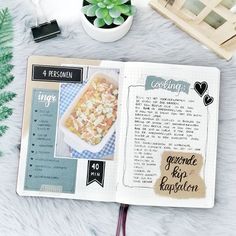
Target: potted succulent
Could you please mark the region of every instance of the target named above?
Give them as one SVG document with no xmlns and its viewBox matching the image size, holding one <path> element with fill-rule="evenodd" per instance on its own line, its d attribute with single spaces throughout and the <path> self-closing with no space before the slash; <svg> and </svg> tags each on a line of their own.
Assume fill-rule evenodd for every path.
<svg viewBox="0 0 236 236">
<path fill-rule="evenodd" d="M 88 34 L 90 36 L 94 39 L 103 42 L 112 42 L 117 40 L 123 37 L 129 30 L 132 24 L 133 18 L 135 11 L 135 7 L 131 4 L 131 0 L 83 0 L 82 13 L 83 13 L 81 18 L 82 24 L 85 30 Z"/>
</svg>

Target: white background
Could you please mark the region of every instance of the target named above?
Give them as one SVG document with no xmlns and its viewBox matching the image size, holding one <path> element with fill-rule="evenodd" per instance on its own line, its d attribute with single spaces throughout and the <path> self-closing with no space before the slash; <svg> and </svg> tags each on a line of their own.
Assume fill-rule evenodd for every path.
<svg viewBox="0 0 236 236">
<path fill-rule="evenodd" d="M 148 7 L 139 7 L 131 31 L 120 41 L 110 44 L 100 43 L 90 39 L 84 31 L 80 23 L 63 26 L 63 36 L 37 44 L 33 42 L 30 28 L 33 23 L 33 9 L 29 0 L 0 0 L 0 8 L 8 7 L 14 19 L 14 56 L 13 60 L 15 80 L 5 90 L 17 92 L 17 97 L 8 105 L 14 109 L 13 114 L 6 123 L 10 128 L 4 136 L 0 138 L 0 150 L 4 153 L 0 160 L 0 236 L 68 236 L 95 236 L 108 236 L 115 235 L 119 208 L 118 204 L 83 201 L 72 201 L 56 199 L 18 197 L 15 191 L 19 154 L 17 147 L 20 141 L 27 59 L 30 55 L 51 55 L 65 57 L 99 59 L 119 60 L 123 58 L 130 61 L 139 61 L 212 66 L 216 66 L 222 70 L 221 88 L 219 134 L 217 165 L 216 203 L 214 209 L 184 209 L 153 207 L 143 207 L 131 206 L 129 210 L 126 227 L 128 236 L 135 236 L 139 235 L 152 236 L 162 235 L 171 236 L 207 236 L 218 235 L 235 236 L 236 228 L 236 190 L 235 186 L 236 172 L 236 104 L 235 100 L 236 88 L 236 60 L 227 61 L 221 59 L 214 53 L 202 47 L 198 42 L 187 35 L 166 19 Z M 61 1 L 70 2 L 69 0 L 57 0 L 58 5 Z M 54 0 L 41 0 L 48 2 Z M 143 3 L 144 0 L 137 0 Z"/>
</svg>

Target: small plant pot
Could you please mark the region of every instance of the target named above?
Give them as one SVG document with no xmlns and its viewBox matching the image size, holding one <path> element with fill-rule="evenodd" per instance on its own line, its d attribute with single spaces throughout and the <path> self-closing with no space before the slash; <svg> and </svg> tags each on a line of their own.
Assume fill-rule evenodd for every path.
<svg viewBox="0 0 236 236">
<path fill-rule="evenodd" d="M 99 28 L 95 26 L 88 20 L 86 16 L 82 13 L 81 15 L 81 19 L 82 25 L 87 34 L 92 38 L 98 41 L 103 42 L 113 42 L 118 40 L 125 36 L 128 32 L 129 31 L 133 21 L 133 16 L 129 16 L 124 22 L 122 25 L 113 27 L 114 28 Z"/>
</svg>

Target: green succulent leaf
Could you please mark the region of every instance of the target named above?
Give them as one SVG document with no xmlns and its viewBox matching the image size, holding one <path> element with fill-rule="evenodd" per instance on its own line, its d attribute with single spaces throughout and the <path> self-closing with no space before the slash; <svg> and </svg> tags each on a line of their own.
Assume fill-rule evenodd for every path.
<svg viewBox="0 0 236 236">
<path fill-rule="evenodd" d="M 96 11 L 99 9 L 97 5 L 91 5 L 89 9 L 87 10 L 87 14 L 86 15 L 90 17 L 92 17 L 96 16 Z"/>
<path fill-rule="evenodd" d="M 113 21 L 112 17 L 108 14 L 104 19 L 104 20 L 106 24 L 106 25 L 110 25 L 114 22 Z"/>
<path fill-rule="evenodd" d="M 94 20 L 94 26 L 98 27 L 99 28 L 103 27 L 104 25 L 105 27 L 105 21 L 103 19 L 97 18 Z"/>
<path fill-rule="evenodd" d="M 117 3 L 120 5 L 127 3 L 129 0 L 117 0 Z"/>
<path fill-rule="evenodd" d="M 97 4 L 99 2 L 96 0 L 87 0 L 85 1 L 91 4 Z"/>
<path fill-rule="evenodd" d="M 87 15 L 88 9 L 92 6 L 90 5 L 85 5 L 87 6 L 83 6 L 81 10 L 83 14 Z"/>
<path fill-rule="evenodd" d="M 124 23 L 125 19 L 124 20 L 124 16 L 130 16 L 134 15 L 135 11 L 135 7 L 131 5 L 130 4 L 129 0 L 86 0 L 85 2 L 86 2 L 90 4 L 83 7 L 82 6 L 82 11 L 86 16 L 91 17 L 95 17 L 94 24 L 95 26 L 100 28 L 104 26 L 105 25 L 112 25 L 113 22 L 116 25 L 120 25 Z"/>
<path fill-rule="evenodd" d="M 136 11 L 136 8 L 135 7 L 131 5 L 130 13 L 133 15 L 135 15 Z"/>
<path fill-rule="evenodd" d="M 113 20 L 114 25 L 115 24 L 116 25 L 120 25 L 124 23 L 124 18 L 121 16 L 118 17 Z"/>
<path fill-rule="evenodd" d="M 130 12 L 131 8 L 131 6 L 129 5 L 120 5 L 116 7 L 118 8 L 117 9 L 123 14 L 127 14 L 126 13 Z"/>
<path fill-rule="evenodd" d="M 134 6 L 130 6 L 130 8 L 129 12 L 125 13 L 122 13 L 127 16 L 131 16 L 135 15 L 136 11 L 136 8 Z"/>
<path fill-rule="evenodd" d="M 113 1 L 111 0 L 103 0 L 104 4 L 108 5 L 112 4 Z"/>
<path fill-rule="evenodd" d="M 101 8 L 105 8 L 106 6 L 107 5 L 102 2 L 100 2 L 96 5 Z"/>
<path fill-rule="evenodd" d="M 97 17 L 103 19 L 109 14 L 108 9 L 104 8 L 98 8 L 95 13 Z"/>
<path fill-rule="evenodd" d="M 116 18 L 120 16 L 121 14 L 121 12 L 116 8 L 118 7 L 113 7 L 113 8 L 109 10 L 109 14 L 112 18 Z"/>
<path fill-rule="evenodd" d="M 111 4 L 107 5 L 107 9 L 111 9 L 115 6 L 112 2 Z"/>
</svg>

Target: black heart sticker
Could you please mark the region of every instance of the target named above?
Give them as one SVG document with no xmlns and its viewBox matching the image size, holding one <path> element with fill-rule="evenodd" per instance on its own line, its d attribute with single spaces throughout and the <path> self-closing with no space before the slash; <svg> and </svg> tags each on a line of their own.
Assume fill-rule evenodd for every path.
<svg viewBox="0 0 236 236">
<path fill-rule="evenodd" d="M 207 82 L 203 81 L 204 82 L 195 82 L 194 86 L 194 90 L 198 93 L 201 98 L 206 91 L 207 91 L 208 87 L 208 86 Z"/>
<path fill-rule="evenodd" d="M 211 104 L 212 102 L 213 104 L 214 98 L 208 95 L 208 94 L 206 95 L 205 95 L 203 99 L 205 106 L 207 106 Z"/>
</svg>

